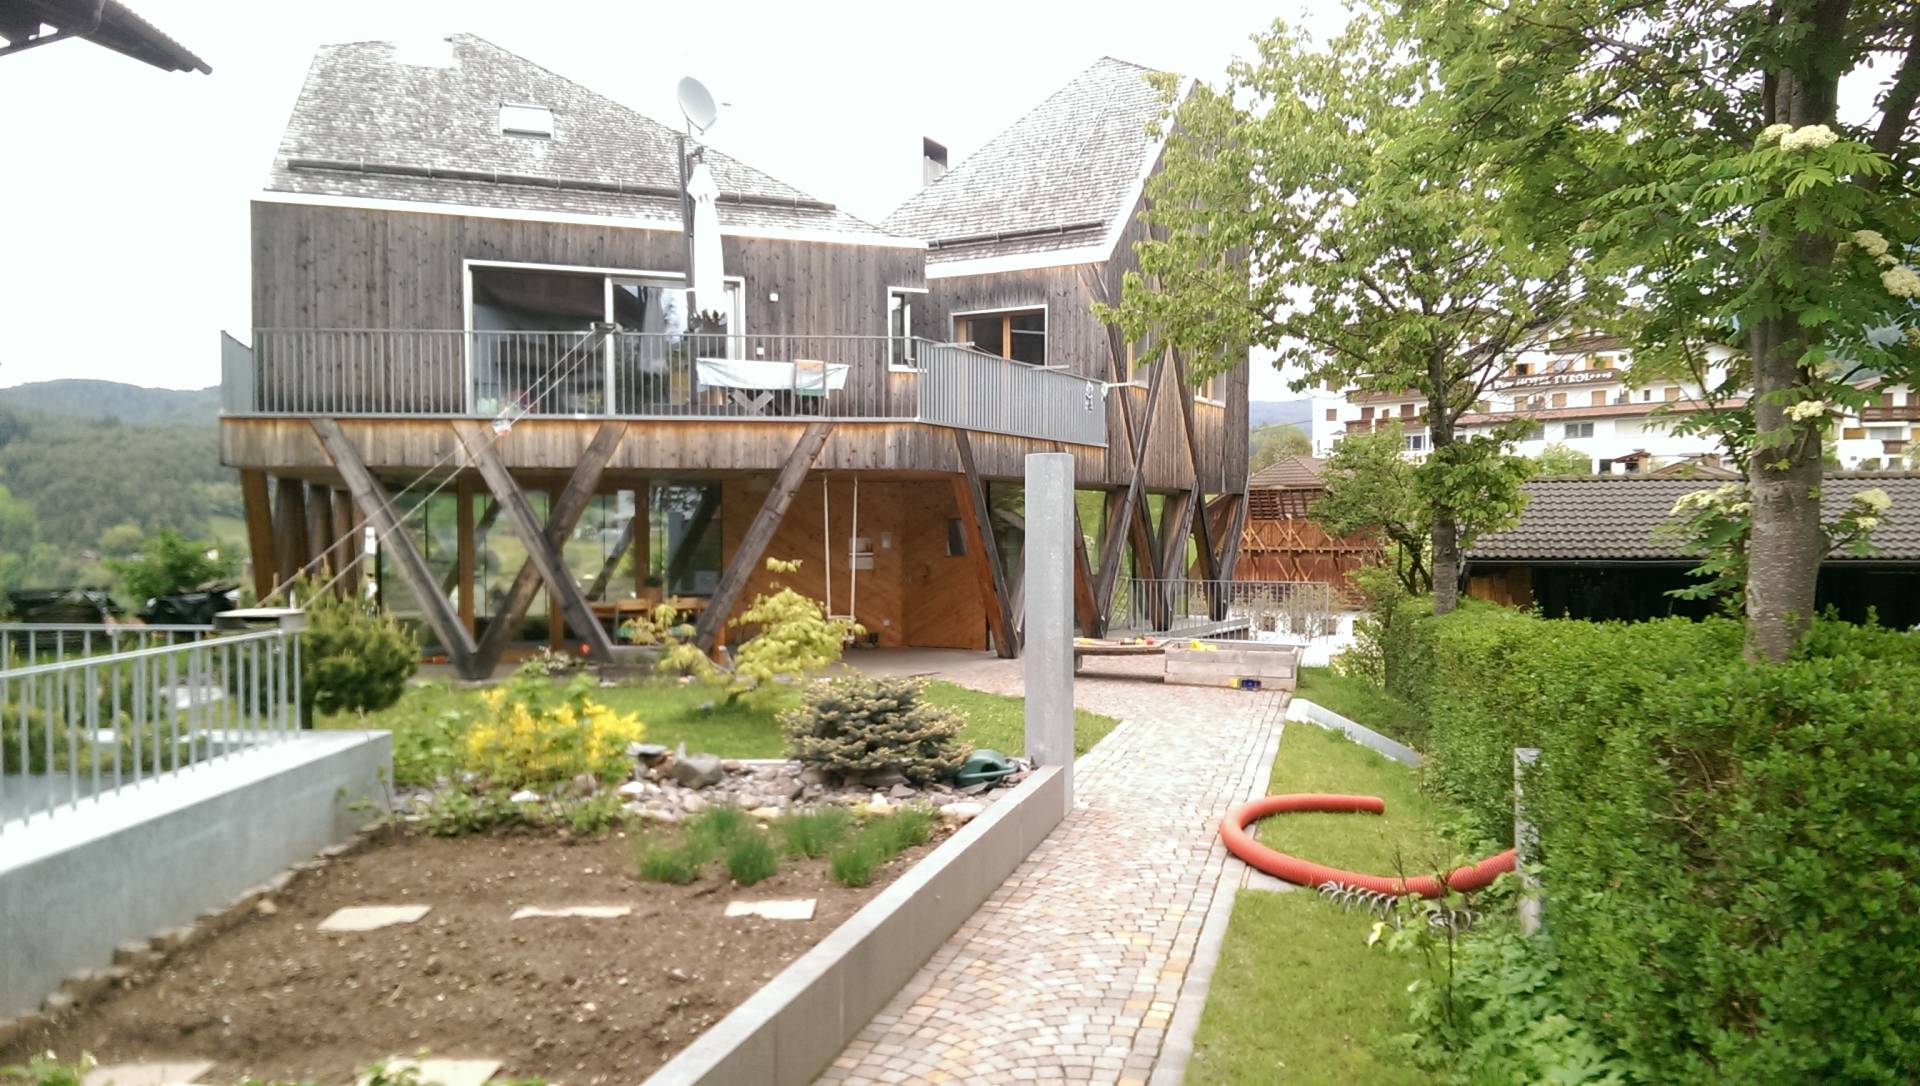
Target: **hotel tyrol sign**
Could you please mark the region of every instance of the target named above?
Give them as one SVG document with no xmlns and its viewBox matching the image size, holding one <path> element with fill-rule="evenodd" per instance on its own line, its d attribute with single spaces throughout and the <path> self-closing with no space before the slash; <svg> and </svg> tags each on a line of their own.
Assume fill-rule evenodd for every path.
<svg viewBox="0 0 1920 1086">
<path fill-rule="evenodd" d="M 1490 387 L 1498 389 L 1550 387 L 1554 386 L 1612 381 L 1620 379 L 1620 372 L 1616 369 L 1588 370 L 1499 378 L 1490 383 Z"/>
</svg>

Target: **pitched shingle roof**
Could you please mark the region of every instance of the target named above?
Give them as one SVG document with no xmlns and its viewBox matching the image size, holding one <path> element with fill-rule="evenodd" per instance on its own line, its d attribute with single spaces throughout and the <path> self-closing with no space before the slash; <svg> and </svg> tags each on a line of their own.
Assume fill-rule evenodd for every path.
<svg viewBox="0 0 1920 1086">
<path fill-rule="evenodd" d="M 1322 486 L 1323 462 L 1315 457 L 1294 455 L 1285 457 L 1253 474 L 1248 481 L 1249 490 L 1284 488 L 1318 488 Z"/>
<path fill-rule="evenodd" d="M 889 231 L 930 241 L 929 263 L 1070 249 L 1108 242 L 1111 227 L 1129 208 L 1137 186 L 1159 144 L 1146 130 L 1161 108 L 1160 94 L 1146 80 L 1153 70 L 1109 57 L 1101 59 L 887 217 L 881 225 Z"/>
<path fill-rule="evenodd" d="M 317 52 L 280 144 L 266 187 L 269 191 L 614 217 L 678 225 L 680 218 L 675 130 L 476 36 L 461 34 L 446 38 L 438 56 L 409 52 L 387 41 L 325 45 Z M 880 236 L 881 230 L 711 148 L 705 157 L 723 194 L 717 206 L 723 230 L 777 229 Z M 546 106 L 553 114 L 552 138 L 502 134 L 499 110 L 504 103 Z"/>
<path fill-rule="evenodd" d="M 1473 561 L 1534 561 L 1689 560 L 1692 556 L 1656 537 L 1655 529 L 1668 519 L 1675 500 L 1687 493 L 1723 485 L 1723 481 L 1653 476 L 1542 477 L 1524 484 L 1530 499 L 1517 525 L 1479 538 L 1467 555 Z M 1878 487 L 1891 496 L 1894 503 L 1871 538 L 1879 552 L 1865 556 L 1837 550 L 1829 560 L 1883 560 L 1920 561 L 1920 473 L 1829 473 L 1822 487 L 1824 509 L 1829 517 L 1837 514 L 1851 493 Z"/>
</svg>

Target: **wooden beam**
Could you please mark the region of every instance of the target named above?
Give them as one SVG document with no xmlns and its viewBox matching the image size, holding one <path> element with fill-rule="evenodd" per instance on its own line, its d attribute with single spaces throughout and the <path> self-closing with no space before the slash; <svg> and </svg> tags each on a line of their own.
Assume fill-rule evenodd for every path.
<svg viewBox="0 0 1920 1086">
<path fill-rule="evenodd" d="M 643 596 L 646 586 L 646 579 L 649 575 L 651 552 L 651 487 L 649 482 L 643 480 L 635 491 L 635 517 L 639 520 L 641 528 L 634 536 L 634 574 L 633 589 L 636 597 Z"/>
<path fill-rule="evenodd" d="M 501 507 L 498 502 L 490 502 L 474 526 L 471 535 L 476 554 L 479 552 L 480 543 L 488 534 L 499 514 Z M 455 568 L 449 570 L 443 577 L 441 583 L 442 591 L 451 596 L 458 584 L 460 573 L 457 563 Z"/>
<path fill-rule="evenodd" d="M 337 553 L 335 558 L 337 575 L 336 591 L 345 598 L 359 599 L 365 568 L 364 521 L 349 490 L 337 489 L 331 495 L 334 506 L 334 522 L 338 531 Z"/>
<path fill-rule="evenodd" d="M 1225 536 L 1221 543 L 1221 556 L 1218 562 L 1219 580 L 1230 581 L 1234 578 L 1236 565 L 1240 554 L 1248 509 L 1247 494 L 1241 492 L 1229 495 L 1233 502 L 1233 507 Z"/>
<path fill-rule="evenodd" d="M 1098 609 L 1085 543 L 1084 529 L 1076 501 L 1074 512 L 1074 601 L 1076 622 L 1083 636 L 1100 637 L 1105 633 L 1105 617 Z"/>
<path fill-rule="evenodd" d="M 733 609 L 804 479 L 832 433 L 832 423 L 814 422 L 806 427 L 746 532 L 696 624 L 695 643 L 703 652 L 712 652 L 721 631 L 729 621 Z"/>
<path fill-rule="evenodd" d="M 256 600 L 265 600 L 277 586 L 277 564 L 274 527 L 268 478 L 263 470 L 242 468 L 239 472 L 253 586 Z"/>
<path fill-rule="evenodd" d="M 998 655 L 1004 658 L 1014 658 L 1020 654 L 1019 632 L 996 541 L 993 534 L 988 503 L 966 431 L 955 428 L 953 432 L 963 473 L 955 477 L 956 501 L 964 529 L 968 536 L 968 552 L 983 596 Z"/>
<path fill-rule="evenodd" d="M 603 598 L 613 573 L 636 539 L 636 531 L 643 518 L 642 514 L 637 512 L 627 523 L 614 547 L 610 551 L 600 570 L 585 593 L 590 600 L 598 600 Z"/>
<path fill-rule="evenodd" d="M 284 583 L 295 578 L 308 558 L 307 520 L 305 506 L 305 483 L 295 478 L 282 476 L 275 479 L 275 497 L 274 528 L 278 583 Z"/>
<path fill-rule="evenodd" d="M 474 596 L 476 583 L 476 528 L 474 514 L 474 489 L 470 480 L 464 477 L 456 482 L 456 565 L 452 572 L 457 592 L 459 617 L 471 636 L 476 632 L 476 609 Z"/>
<path fill-rule="evenodd" d="M 1130 532 L 1144 527 L 1144 503 L 1140 500 L 1144 482 L 1142 464 L 1151 431 L 1154 409 L 1163 380 L 1164 366 L 1154 365 L 1150 373 L 1143 421 L 1131 437 L 1131 473 L 1118 511 L 1120 523 L 1115 524 L 1110 516 L 1100 564 L 1096 572 L 1096 605 L 1104 615 L 1110 607 L 1118 574 L 1121 550 Z M 1124 390 L 1122 402 L 1125 408 Z"/>
<path fill-rule="evenodd" d="M 1168 495 L 1162 510 L 1159 543 L 1160 557 L 1159 578 L 1163 580 L 1183 580 L 1187 578 L 1187 541 L 1192 532 L 1196 503 L 1196 493 L 1191 490 Z"/>
<path fill-rule="evenodd" d="M 329 579 L 332 572 L 330 561 L 333 555 L 335 536 L 332 521 L 332 506 L 329 489 L 318 483 L 309 483 L 305 499 L 308 525 L 309 553 L 305 561 L 311 566 L 310 574 L 322 581 Z"/>
<path fill-rule="evenodd" d="M 549 607 L 557 605 L 576 634 L 585 641 L 590 657 L 606 663 L 612 660 L 612 642 L 569 572 L 562 557 L 563 547 L 592 497 L 603 472 L 625 432 L 624 424 L 604 423 L 575 468 L 566 486 L 551 501 L 544 531 L 523 491 L 518 487 L 484 426 L 475 420 L 457 419 L 451 424 L 496 502 L 503 506 L 509 525 L 529 555 L 514 583 L 517 588 L 531 565 L 549 592 Z"/>
<path fill-rule="evenodd" d="M 402 520 L 387 494 L 363 462 L 355 447 L 334 418 L 317 417 L 308 419 L 324 449 L 352 492 L 361 513 L 371 521 L 382 544 L 395 557 L 395 566 L 415 596 L 425 618 L 458 671 L 466 678 L 484 677 L 473 673 L 475 644 L 437 584 L 428 567 L 404 529 Z"/>
<path fill-rule="evenodd" d="M 557 652 L 565 650 L 567 642 L 566 636 L 568 625 L 567 611 L 551 589 L 547 594 L 548 646 L 550 650 Z M 556 548 L 555 554 L 558 559 L 561 575 L 571 583 L 571 572 L 565 563 L 563 551 L 564 539 Z M 559 496 L 559 491 L 547 490 L 549 512 L 553 509 Z M 598 627 L 597 615 L 590 621 L 593 626 Z M 607 656 L 611 657 L 610 643 Z"/>
<path fill-rule="evenodd" d="M 679 544 L 668 557 L 663 578 L 663 596 L 673 594 L 673 586 L 679 582 L 691 560 L 695 548 L 720 506 L 722 494 L 721 486 L 713 483 L 702 494 L 701 500 L 682 534 Z"/>
</svg>

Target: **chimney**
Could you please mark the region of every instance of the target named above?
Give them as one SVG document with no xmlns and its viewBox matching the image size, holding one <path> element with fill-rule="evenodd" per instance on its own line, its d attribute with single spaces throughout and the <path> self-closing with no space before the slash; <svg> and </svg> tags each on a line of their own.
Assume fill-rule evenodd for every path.
<svg viewBox="0 0 1920 1086">
<path fill-rule="evenodd" d="M 946 147 L 930 138 L 923 137 L 923 185 L 931 185 L 945 175 L 948 165 L 948 155 Z"/>
</svg>

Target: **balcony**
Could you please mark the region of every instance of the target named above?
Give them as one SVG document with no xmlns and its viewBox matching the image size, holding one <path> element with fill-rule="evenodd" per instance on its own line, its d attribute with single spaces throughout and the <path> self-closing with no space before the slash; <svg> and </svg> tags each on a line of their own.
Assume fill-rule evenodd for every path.
<svg viewBox="0 0 1920 1086">
<path fill-rule="evenodd" d="M 742 423 L 807 421 L 914 422 L 1097 447 L 1107 445 L 1104 385 L 1071 373 L 1024 365 L 958 345 L 889 337 L 629 332 L 605 325 L 589 331 L 427 331 L 336 329 L 257 329 L 252 348 L 223 337 L 222 410 L 227 417 L 471 418 L 515 421 L 543 417 L 678 421 L 701 419 Z"/>
<path fill-rule="evenodd" d="M 1920 421 L 1920 402 L 1910 402 L 1904 405 L 1878 405 L 1862 407 L 1860 411 L 1860 419 L 1863 424 L 1909 422 Z"/>
</svg>

